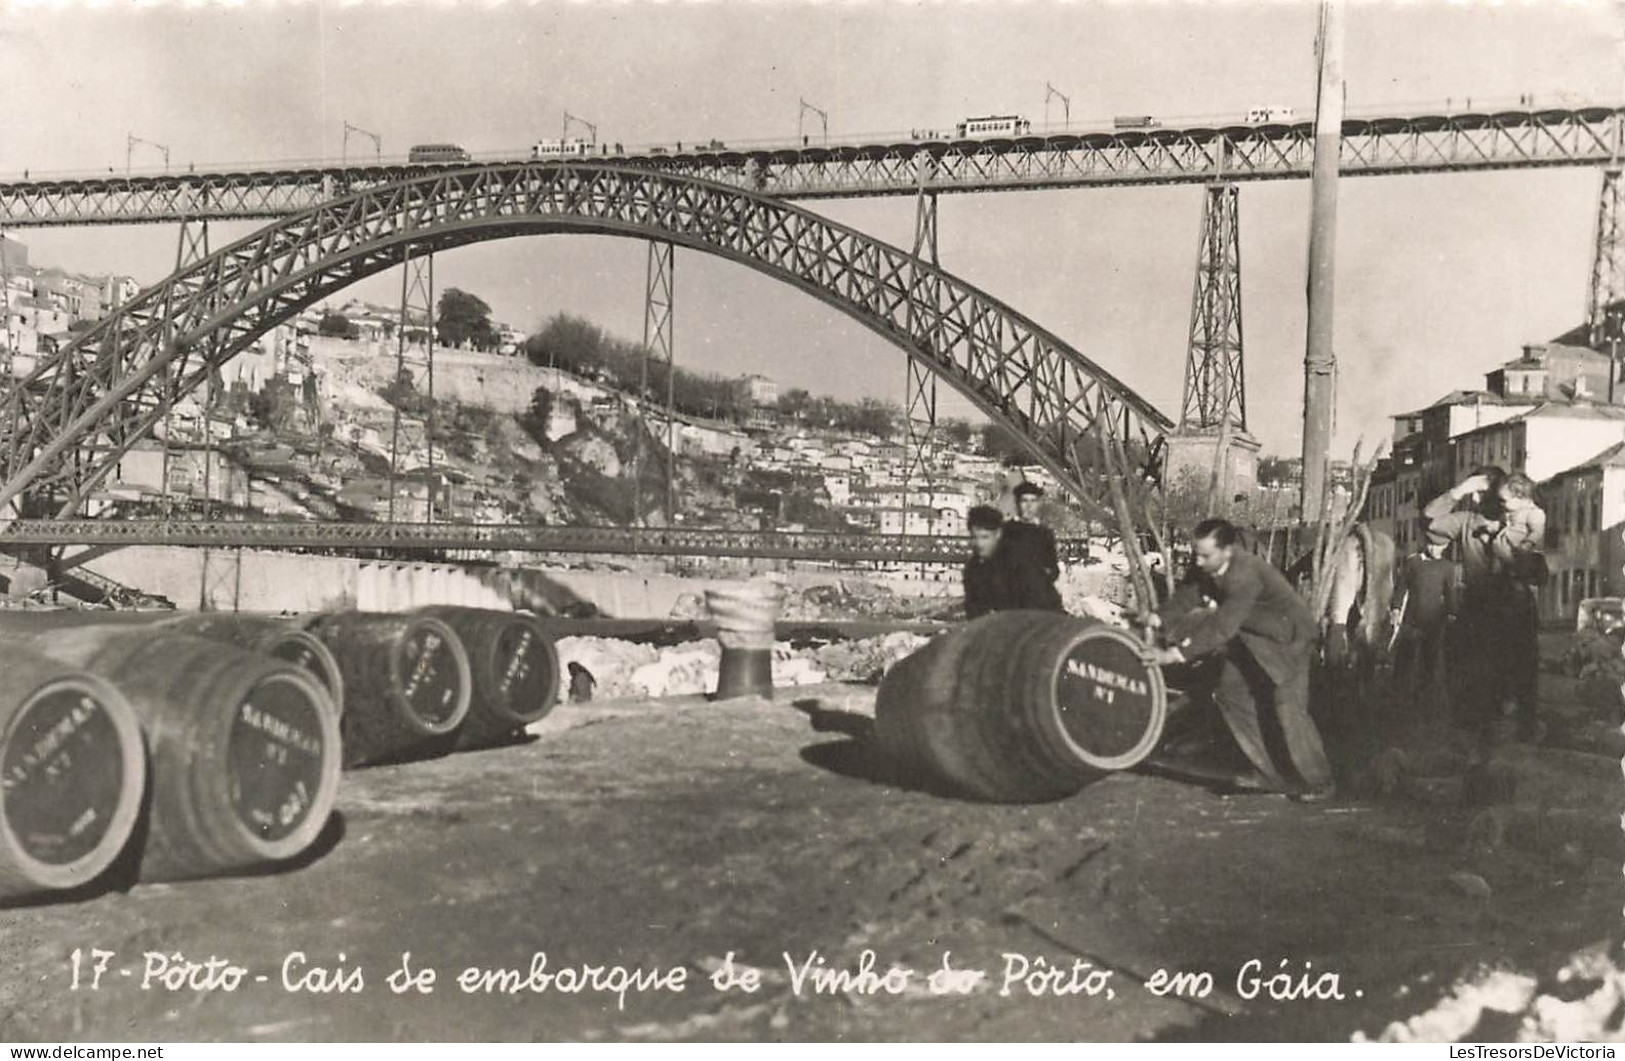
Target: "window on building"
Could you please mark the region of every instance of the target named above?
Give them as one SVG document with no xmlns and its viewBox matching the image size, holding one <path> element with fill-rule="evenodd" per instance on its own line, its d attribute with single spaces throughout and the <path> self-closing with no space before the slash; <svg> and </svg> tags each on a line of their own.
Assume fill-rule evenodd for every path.
<svg viewBox="0 0 1625 1061">
<path fill-rule="evenodd" d="M 1596 532 L 1601 531 L 1601 499 L 1600 494 L 1593 494 L 1591 501 L 1591 531 Z"/>
</svg>

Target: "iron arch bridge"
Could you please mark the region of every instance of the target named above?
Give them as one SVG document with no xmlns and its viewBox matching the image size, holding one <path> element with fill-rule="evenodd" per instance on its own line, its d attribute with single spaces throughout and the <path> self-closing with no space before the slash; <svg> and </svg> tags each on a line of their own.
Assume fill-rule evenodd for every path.
<svg viewBox="0 0 1625 1061">
<path fill-rule="evenodd" d="M 1147 463 L 1157 460 L 1170 420 L 1101 367 L 1003 302 L 914 255 L 785 202 L 718 183 L 638 168 L 588 162 L 540 162 L 444 171 L 362 190 L 272 224 L 151 286 L 0 394 L 0 510 L 26 497 L 19 510 L 44 515 L 43 498 L 69 516 L 135 441 L 151 433 L 171 406 L 264 332 L 325 297 L 371 274 L 421 255 L 487 240 L 537 233 L 596 233 L 668 242 L 746 265 L 822 300 L 899 346 L 1021 439 L 1038 460 L 1080 499 L 1098 504 L 1090 463 L 1106 431 Z"/>
</svg>

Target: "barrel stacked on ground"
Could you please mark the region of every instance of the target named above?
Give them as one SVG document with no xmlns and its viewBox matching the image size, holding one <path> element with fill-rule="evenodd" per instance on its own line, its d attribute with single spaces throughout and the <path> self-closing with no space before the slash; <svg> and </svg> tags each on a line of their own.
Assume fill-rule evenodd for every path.
<svg viewBox="0 0 1625 1061">
<path fill-rule="evenodd" d="M 529 616 L 475 609 L 439 608 L 412 614 L 336 613 L 298 619 L 259 616 L 92 612 L 0 612 L 0 900 L 142 881 L 179 880 L 287 864 L 312 851 L 332 815 L 341 767 L 398 761 L 501 743 L 548 713 L 558 697 L 558 659 L 548 632 Z"/>
</svg>

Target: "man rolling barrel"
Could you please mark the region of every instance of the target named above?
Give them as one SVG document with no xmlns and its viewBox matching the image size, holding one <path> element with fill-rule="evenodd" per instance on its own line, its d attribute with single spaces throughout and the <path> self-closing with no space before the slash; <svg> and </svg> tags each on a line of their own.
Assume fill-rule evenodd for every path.
<svg viewBox="0 0 1625 1061">
<path fill-rule="evenodd" d="M 1193 530 L 1194 567 L 1190 578 L 1172 595 L 1164 609 L 1164 637 L 1170 644 L 1145 650 L 1146 659 L 1165 666 L 1190 661 L 1242 751 L 1258 771 L 1258 786 L 1286 793 L 1304 802 L 1322 802 L 1335 794 L 1334 781 L 1318 732 L 1308 713 L 1309 670 L 1316 628 L 1307 605 L 1277 569 L 1260 557 L 1237 547 L 1240 533 L 1228 520 L 1208 519 Z M 1271 729 L 1278 728 L 1293 779 L 1275 762 L 1265 738 L 1267 711 Z"/>
</svg>

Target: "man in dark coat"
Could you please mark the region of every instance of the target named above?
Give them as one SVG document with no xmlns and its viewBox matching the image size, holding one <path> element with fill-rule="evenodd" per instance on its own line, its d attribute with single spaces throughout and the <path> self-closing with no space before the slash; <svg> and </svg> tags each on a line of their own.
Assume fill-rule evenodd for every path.
<svg viewBox="0 0 1625 1061">
<path fill-rule="evenodd" d="M 1044 493 L 1041 487 L 1029 481 L 1023 481 L 1014 488 L 1013 495 L 1016 508 L 1016 518 L 1007 522 L 1005 526 L 1006 547 L 1013 551 L 1025 554 L 1038 568 L 1049 582 L 1055 582 L 1059 574 L 1056 538 L 1054 531 L 1040 522 Z"/>
<path fill-rule="evenodd" d="M 1316 626 L 1307 605 L 1279 571 L 1262 558 L 1237 547 L 1240 533 L 1227 520 L 1207 519 L 1193 531 L 1194 571 L 1164 607 L 1167 646 L 1146 650 L 1147 659 L 1165 665 L 1198 661 L 1211 680 L 1211 696 L 1240 748 L 1256 768 L 1265 786 L 1306 801 L 1321 801 L 1334 795 L 1333 777 L 1318 732 L 1308 713 L 1309 672 Z M 1265 722 L 1278 729 L 1294 780 L 1275 761 L 1265 739 Z"/>
<path fill-rule="evenodd" d="M 1012 549 L 1005 535 L 1009 525 L 999 510 L 990 506 L 974 506 L 966 518 L 973 553 L 964 566 L 963 577 L 967 618 L 974 619 L 992 611 L 1021 609 L 1063 611 L 1059 593 L 1026 551 Z"/>
</svg>

